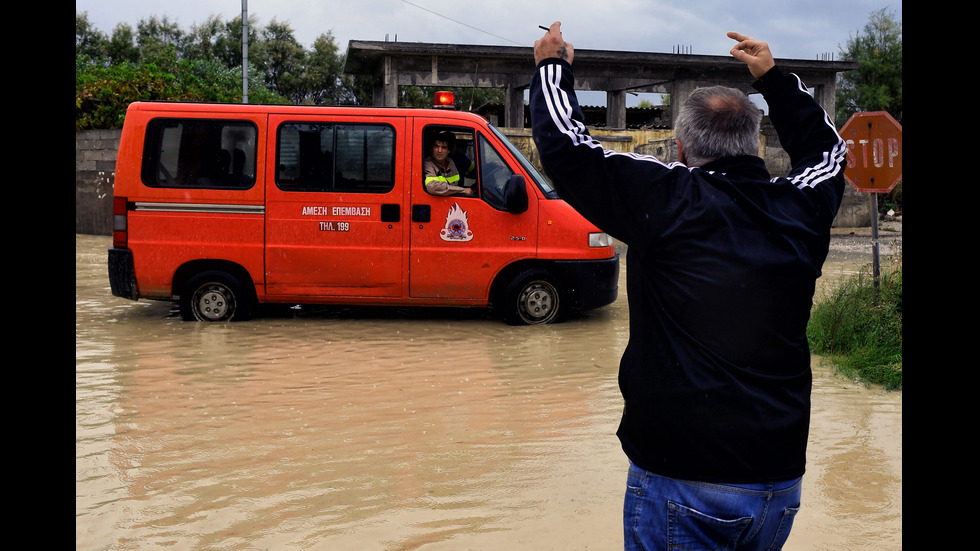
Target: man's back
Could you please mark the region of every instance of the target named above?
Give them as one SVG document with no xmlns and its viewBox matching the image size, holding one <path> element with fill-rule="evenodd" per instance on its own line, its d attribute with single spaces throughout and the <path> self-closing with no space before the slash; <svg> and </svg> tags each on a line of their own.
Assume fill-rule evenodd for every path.
<svg viewBox="0 0 980 551">
<path fill-rule="evenodd" d="M 768 182 L 757 159 L 726 159 L 714 164 L 723 174 L 700 169 L 679 171 L 679 181 L 670 185 L 673 207 L 657 212 L 660 223 L 651 225 L 651 239 L 629 245 L 627 256 L 631 340 L 621 362 L 620 382 L 626 399 L 619 435 L 627 454 L 641 467 L 673 477 L 696 480 L 754 482 L 802 475 L 809 414 L 810 365 L 805 332 L 816 277 L 826 252 L 829 236 L 807 230 L 814 221 L 796 218 L 809 203 L 788 181 Z"/>
<path fill-rule="evenodd" d="M 644 469 L 677 478 L 707 481 L 752 482 L 789 479 L 803 474 L 809 414 L 810 368 L 805 332 L 815 282 L 827 252 L 830 226 L 843 193 L 843 148 L 833 127 L 824 123 L 825 114 L 792 76 L 773 70 L 757 83 L 770 105 L 770 115 L 795 167 L 789 178 L 772 181 L 761 158 L 746 155 L 726 157 L 693 169 L 678 163 L 665 164 L 651 157 L 605 153 L 575 121 L 580 109 L 555 110 L 556 98 L 572 89 L 571 67 L 560 63 L 542 64 L 531 83 L 532 124 L 542 162 L 562 197 L 595 224 L 627 244 L 627 294 L 630 304 L 630 342 L 621 362 L 620 385 L 626 403 L 618 435 L 629 458 Z"/>
<path fill-rule="evenodd" d="M 536 69 L 529 87 L 533 136 L 543 165 L 562 197 L 594 224 L 627 244 L 627 283 L 630 317 L 630 340 L 620 365 L 619 381 L 625 404 L 618 435 L 630 461 L 623 510 L 625 549 L 736 549 L 748 551 L 782 549 L 800 506 L 808 432 L 811 377 L 805 331 L 815 282 L 827 253 L 830 228 L 843 194 L 844 144 L 829 119 L 796 76 L 781 73 L 767 44 L 737 32 L 726 33 L 735 42 L 730 55 L 745 64 L 770 108 L 770 117 L 794 168 L 786 179 L 771 179 L 757 152 L 760 114 L 746 95 L 735 88 L 715 87 L 694 90 L 685 100 L 675 130 L 681 163 L 666 164 L 652 157 L 611 153 L 589 135 L 575 95 L 571 66 L 575 48 L 563 38 L 558 20 L 534 46 Z"/>
</svg>

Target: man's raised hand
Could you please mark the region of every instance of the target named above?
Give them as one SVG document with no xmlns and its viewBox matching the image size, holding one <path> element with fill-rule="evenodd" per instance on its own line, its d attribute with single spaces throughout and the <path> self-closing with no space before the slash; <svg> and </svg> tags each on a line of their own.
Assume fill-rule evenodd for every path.
<svg viewBox="0 0 980 551">
<path fill-rule="evenodd" d="M 736 32 L 730 31 L 727 36 L 738 42 L 731 50 L 731 55 L 736 59 L 746 64 L 750 72 L 756 79 L 760 78 L 773 67 L 775 66 L 775 62 L 767 43 L 756 40 L 750 37 Z"/>
</svg>

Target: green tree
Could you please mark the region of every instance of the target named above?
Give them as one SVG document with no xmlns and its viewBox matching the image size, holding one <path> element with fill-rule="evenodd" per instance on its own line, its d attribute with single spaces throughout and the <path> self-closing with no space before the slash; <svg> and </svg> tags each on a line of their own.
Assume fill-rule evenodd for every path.
<svg viewBox="0 0 980 551">
<path fill-rule="evenodd" d="M 371 76 L 367 75 L 343 75 L 344 84 L 343 89 L 345 93 L 345 97 L 341 99 L 341 103 L 366 106 L 373 104 L 374 82 Z"/>
<path fill-rule="evenodd" d="M 228 67 L 242 67 L 242 19 L 240 15 L 224 23 L 224 32 L 216 37 L 215 50 L 218 58 Z M 260 67 L 264 65 L 264 56 L 259 37 L 260 31 L 256 16 L 250 15 L 248 19 L 248 52 L 250 64 Z"/>
<path fill-rule="evenodd" d="M 187 36 L 185 54 L 187 58 L 201 60 L 226 60 L 225 44 L 228 40 L 227 34 L 228 30 L 219 17 L 212 15 L 202 23 L 193 25 Z"/>
<path fill-rule="evenodd" d="M 484 88 L 460 88 L 401 86 L 398 93 L 398 106 L 403 107 L 428 108 L 432 106 L 436 91 L 453 91 L 456 109 L 470 111 L 488 103 L 504 103 L 504 92 L 498 89 Z"/>
<path fill-rule="evenodd" d="M 303 98 L 298 98 L 293 101 L 311 103 L 315 105 L 334 104 L 348 104 L 355 103 L 353 96 L 349 93 L 343 72 L 343 58 L 331 32 L 319 36 L 314 42 L 312 50 L 307 57 L 306 69 L 303 77 L 305 94 Z"/>
<path fill-rule="evenodd" d="M 76 57 L 81 56 L 90 60 L 101 59 L 106 56 L 108 44 L 108 40 L 105 34 L 94 27 L 89 21 L 87 12 L 76 13 Z"/>
<path fill-rule="evenodd" d="M 154 63 L 174 57 L 181 58 L 186 44 L 184 33 L 175 21 L 171 21 L 166 15 L 159 19 L 156 15 L 149 18 L 140 20 L 137 25 L 136 39 L 141 61 L 145 63 Z"/>
<path fill-rule="evenodd" d="M 305 69 L 306 55 L 302 47 L 295 38 L 292 28 L 287 24 L 272 20 L 261 33 L 261 50 L 263 54 L 264 81 L 281 95 L 298 103 L 307 95 L 303 85 L 303 74 Z"/>
<path fill-rule="evenodd" d="M 117 24 L 110 39 L 90 23 L 86 12 L 76 12 L 76 130 L 121 127 L 127 106 L 133 101 L 148 100 L 228 102 L 237 103 L 242 101 L 242 20 L 240 16 L 227 22 L 214 16 L 186 31 L 169 18 L 153 16 L 138 23 L 136 31 L 124 23 Z M 248 61 L 249 103 L 271 103 L 370 104 L 373 86 L 369 78 L 343 75 L 344 60 L 331 33 L 320 35 L 309 53 L 297 42 L 290 25 L 274 21 L 264 28 L 250 15 L 248 27 Z"/>
<path fill-rule="evenodd" d="M 838 126 L 842 126 L 855 112 L 876 111 L 888 111 L 900 124 L 902 120 L 902 24 L 900 20 L 896 20 L 892 12 L 884 8 L 871 13 L 863 32 L 849 39 L 846 48 L 841 48 L 841 58 L 846 61 L 856 61 L 859 65 L 857 70 L 843 73 L 838 80 L 836 118 Z"/>
<path fill-rule="evenodd" d="M 484 105 L 492 103 L 499 104 L 505 103 L 505 98 L 504 91 L 496 88 L 477 88 L 457 88 L 453 90 L 457 108 L 467 111 L 472 111 Z"/>
<path fill-rule="evenodd" d="M 113 33 L 109 41 L 107 50 L 108 58 L 111 63 L 122 63 L 127 62 L 134 63 L 139 60 L 140 53 L 136 43 L 135 33 L 129 25 L 121 23 L 114 28 Z"/>
</svg>

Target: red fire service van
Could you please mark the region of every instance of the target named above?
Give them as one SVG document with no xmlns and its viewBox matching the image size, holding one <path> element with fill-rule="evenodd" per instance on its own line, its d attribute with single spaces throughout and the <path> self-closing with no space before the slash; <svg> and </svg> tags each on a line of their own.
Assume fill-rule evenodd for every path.
<svg viewBox="0 0 980 551">
<path fill-rule="evenodd" d="M 259 303 L 490 307 L 510 324 L 550 323 L 563 311 L 602 307 L 617 299 L 619 260 L 610 237 L 587 222 L 561 199 L 519 150 L 497 129 L 478 115 L 450 110 L 427 109 L 137 102 L 128 108 L 118 153 L 113 203 L 113 247 L 107 252 L 111 293 L 117 297 L 177 301 L 182 319 L 208 321 L 249 319 Z M 425 162 L 436 144 L 451 151 L 459 176 L 444 171 L 427 184 Z"/>
</svg>

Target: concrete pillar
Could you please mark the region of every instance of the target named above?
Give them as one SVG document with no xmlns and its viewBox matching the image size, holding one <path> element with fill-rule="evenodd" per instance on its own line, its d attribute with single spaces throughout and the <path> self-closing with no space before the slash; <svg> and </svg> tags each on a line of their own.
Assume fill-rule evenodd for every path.
<svg viewBox="0 0 980 551">
<path fill-rule="evenodd" d="M 375 85 L 373 89 L 373 105 L 376 107 L 398 107 L 398 76 L 394 59 L 390 56 L 385 56 L 380 66 L 379 73 L 374 79 Z"/>
<path fill-rule="evenodd" d="M 623 90 L 606 91 L 607 106 L 606 113 L 606 124 L 608 128 L 622 129 L 626 129 L 626 92 Z"/>
<path fill-rule="evenodd" d="M 836 115 L 835 111 L 836 107 L 836 87 L 834 81 L 828 83 L 818 83 L 813 86 L 815 99 L 831 117 L 831 120 L 835 120 Z"/>
<path fill-rule="evenodd" d="M 680 79 L 676 79 L 669 85 L 670 95 L 671 120 L 673 125 L 678 118 L 682 106 L 691 93 L 697 86 L 697 82 L 692 80 Z"/>
<path fill-rule="evenodd" d="M 504 126 L 510 128 L 524 128 L 524 88 L 511 83 L 507 85 L 505 92 L 505 117 Z"/>
</svg>

